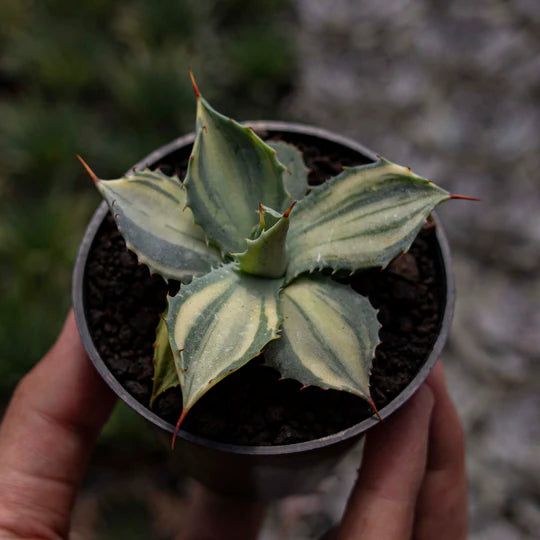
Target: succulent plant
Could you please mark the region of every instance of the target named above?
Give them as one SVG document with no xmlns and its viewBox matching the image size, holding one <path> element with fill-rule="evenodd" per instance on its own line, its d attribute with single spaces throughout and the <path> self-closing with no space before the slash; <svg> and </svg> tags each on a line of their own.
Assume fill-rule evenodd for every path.
<svg viewBox="0 0 540 540">
<path fill-rule="evenodd" d="M 168 308 L 158 327 L 154 358 L 154 381 L 152 401 L 165 390 L 180 384 L 183 398 L 182 411 L 174 435 L 191 407 L 213 386 L 265 350 L 265 363 L 278 369 L 283 378 L 293 378 L 303 384 L 346 391 L 367 400 L 378 415 L 369 391 L 369 378 L 380 326 L 376 311 L 367 299 L 328 275 L 343 270 L 353 273 L 361 269 L 386 266 L 396 256 L 407 251 L 435 205 L 456 197 L 406 168 L 380 158 L 374 164 L 345 168 L 342 173 L 319 186 L 308 188 L 308 171 L 298 148 L 283 142 L 265 143 L 249 128 L 215 111 L 200 93 L 192 77 L 197 102 L 196 135 L 185 180 L 168 176 L 159 170 L 132 171 L 129 175 L 115 180 L 100 180 L 81 159 L 109 206 L 126 244 L 151 271 L 182 283 L 178 294 L 168 298 Z"/>
</svg>

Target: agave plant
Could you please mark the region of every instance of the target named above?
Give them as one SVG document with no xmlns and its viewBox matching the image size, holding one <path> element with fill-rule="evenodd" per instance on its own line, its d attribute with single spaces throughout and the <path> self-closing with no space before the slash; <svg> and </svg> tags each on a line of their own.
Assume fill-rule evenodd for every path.
<svg viewBox="0 0 540 540">
<path fill-rule="evenodd" d="M 378 415 L 369 390 L 369 378 L 380 326 L 371 303 L 348 286 L 333 280 L 328 271 L 350 271 L 385 266 L 396 256 L 407 251 L 435 205 L 456 197 L 406 168 L 380 158 L 372 164 L 344 169 L 341 174 L 310 190 L 307 183 L 308 172 L 299 149 L 283 142 L 264 143 L 251 129 L 215 111 L 201 95 L 192 77 L 197 103 L 196 136 L 184 182 L 155 170 L 135 171 L 117 180 L 100 180 L 81 159 L 108 204 L 129 249 L 153 272 L 182 283 L 178 294 L 168 298 L 168 308 L 158 327 L 154 359 L 155 372 L 152 401 L 168 388 L 181 385 L 183 404 L 175 435 L 189 410 L 212 387 L 265 350 L 265 363 L 278 369 L 282 377 L 294 379 L 304 384 L 350 392 L 368 401 Z"/>
</svg>

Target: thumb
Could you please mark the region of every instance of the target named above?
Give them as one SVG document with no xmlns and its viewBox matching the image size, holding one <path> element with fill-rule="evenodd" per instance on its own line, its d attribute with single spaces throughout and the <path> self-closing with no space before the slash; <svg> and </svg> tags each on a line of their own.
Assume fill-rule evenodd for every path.
<svg viewBox="0 0 540 540">
<path fill-rule="evenodd" d="M 72 313 L 70 313 L 60 336 L 51 350 L 20 383 L 6 412 L 0 431 L 0 533 L 5 532 L 11 537 L 67 537 L 70 514 L 77 490 L 96 437 L 102 425 L 108 417 L 115 401 L 115 397 L 92 366 L 81 343 Z"/>
</svg>

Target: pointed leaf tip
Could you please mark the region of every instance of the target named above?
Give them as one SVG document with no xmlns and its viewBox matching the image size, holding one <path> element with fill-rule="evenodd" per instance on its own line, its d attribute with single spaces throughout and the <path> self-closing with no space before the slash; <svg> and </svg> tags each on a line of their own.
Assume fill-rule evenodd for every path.
<svg viewBox="0 0 540 540">
<path fill-rule="evenodd" d="M 456 194 L 450 194 L 450 198 L 453 199 L 458 199 L 476 201 L 482 201 L 482 199 L 473 197 Z"/>
<path fill-rule="evenodd" d="M 176 424 L 171 443 L 171 450 L 174 450 L 175 445 L 175 441 L 180 428 L 189 410 L 189 409 L 184 408 Z"/>
<path fill-rule="evenodd" d="M 284 211 L 283 218 L 288 218 L 291 212 L 295 205 L 296 205 L 297 201 L 293 201 L 293 202 L 285 212 Z"/>
<path fill-rule="evenodd" d="M 379 413 L 379 412 L 372 398 L 370 397 L 367 401 L 372 408 L 376 415 L 382 423 L 383 420 Z"/>
<path fill-rule="evenodd" d="M 194 92 L 197 99 L 199 99 L 201 96 L 198 86 L 196 82 L 192 71 L 191 68 L 188 68 L 191 81 Z"/>
<path fill-rule="evenodd" d="M 76 154 L 77 159 L 79 160 L 87 172 L 94 182 L 94 183 L 98 183 L 99 179 L 96 174 L 92 171 L 88 164 L 84 161 L 80 155 Z"/>
</svg>

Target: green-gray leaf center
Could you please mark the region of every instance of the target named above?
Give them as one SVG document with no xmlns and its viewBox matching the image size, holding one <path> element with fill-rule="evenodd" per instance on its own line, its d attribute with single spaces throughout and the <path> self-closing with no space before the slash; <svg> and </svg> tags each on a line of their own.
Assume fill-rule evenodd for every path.
<svg viewBox="0 0 540 540">
<path fill-rule="evenodd" d="M 287 269 L 288 259 L 286 245 L 287 233 L 289 229 L 289 215 L 293 208 L 295 203 L 293 203 L 275 222 L 275 212 L 268 209 L 265 211 L 270 214 L 270 226 L 266 229 L 264 214 L 264 210 L 261 204 L 259 209 L 260 217 L 260 233 L 258 237 L 254 239 L 247 239 L 247 249 L 244 253 L 234 254 L 237 258 L 240 270 L 253 275 L 269 278 L 279 278 L 284 276 Z"/>
</svg>

